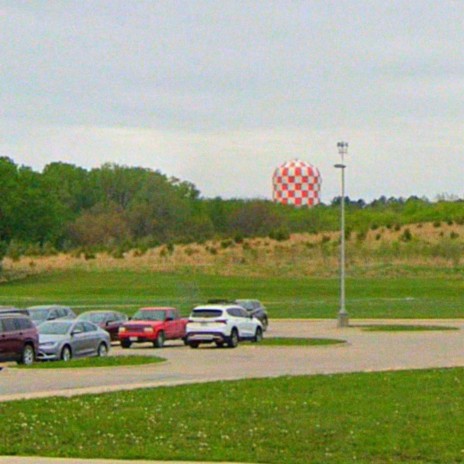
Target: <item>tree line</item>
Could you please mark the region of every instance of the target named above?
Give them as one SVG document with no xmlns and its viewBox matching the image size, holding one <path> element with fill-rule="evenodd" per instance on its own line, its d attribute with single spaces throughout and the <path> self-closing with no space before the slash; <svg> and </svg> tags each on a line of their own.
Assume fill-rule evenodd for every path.
<svg viewBox="0 0 464 464">
<path fill-rule="evenodd" d="M 0 258 L 7 253 L 25 254 L 32 249 L 38 253 L 56 250 L 69 251 L 78 248 L 106 250 L 153 247 L 163 243 L 200 242 L 216 237 L 241 238 L 255 236 L 270 236 L 277 239 L 284 239 L 292 232 L 315 232 L 338 229 L 340 197 L 334 198 L 330 204 L 322 204 L 312 208 L 296 208 L 258 199 L 253 200 L 212 198 L 203 198 L 195 185 L 151 169 L 108 164 L 90 170 L 63 162 L 51 162 L 40 173 L 26 166 L 18 166 L 11 158 L 1 157 L 0 162 Z M 407 199 L 382 197 L 369 203 L 346 198 L 348 228 L 359 229 L 377 226 L 439 220 L 464 221 L 464 203 L 460 200 L 432 202 L 425 198 L 411 197 Z"/>
</svg>

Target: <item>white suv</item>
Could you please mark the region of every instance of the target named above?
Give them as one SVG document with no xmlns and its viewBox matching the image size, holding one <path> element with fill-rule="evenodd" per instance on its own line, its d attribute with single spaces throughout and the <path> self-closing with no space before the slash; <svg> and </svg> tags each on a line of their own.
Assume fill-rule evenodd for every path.
<svg viewBox="0 0 464 464">
<path fill-rule="evenodd" d="M 239 340 L 249 340 L 257 342 L 261 340 L 263 335 L 263 328 L 261 323 L 257 318 L 250 316 L 244 308 L 237 305 L 204 305 L 195 307 L 192 312 L 186 327 L 186 343 L 192 348 L 197 348 L 200 343 L 215 343 L 218 347 L 222 347 L 226 343 L 228 347 L 235 348 L 238 344 Z"/>
</svg>

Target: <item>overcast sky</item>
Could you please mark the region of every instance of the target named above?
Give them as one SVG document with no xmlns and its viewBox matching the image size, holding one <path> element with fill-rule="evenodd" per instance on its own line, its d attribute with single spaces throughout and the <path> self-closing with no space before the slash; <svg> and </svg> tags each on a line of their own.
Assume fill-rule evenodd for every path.
<svg viewBox="0 0 464 464">
<path fill-rule="evenodd" d="M 339 193 L 339 172 L 332 166 L 339 161 L 336 145 L 339 140 L 349 141 L 347 193 L 352 198 L 372 199 L 381 196 L 425 195 L 432 199 L 443 193 L 464 196 L 464 0 L 359 0 L 253 1 L 227 0 L 155 1 L 115 0 L 41 1 L 0 0 L 0 155 L 40 170 L 51 161 L 62 161 L 89 168 L 106 162 L 147 167 L 194 182 L 204 196 L 271 198 L 271 177 L 276 165 L 297 157 L 318 166 L 323 176 L 322 198 L 325 203 Z"/>
</svg>

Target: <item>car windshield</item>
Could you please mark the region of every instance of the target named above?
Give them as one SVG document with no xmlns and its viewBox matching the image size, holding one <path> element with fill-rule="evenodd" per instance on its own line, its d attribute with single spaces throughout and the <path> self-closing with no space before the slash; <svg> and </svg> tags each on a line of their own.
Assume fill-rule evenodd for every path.
<svg viewBox="0 0 464 464">
<path fill-rule="evenodd" d="M 252 301 L 248 300 L 236 300 L 237 304 L 238 304 L 247 310 L 253 310 L 253 305 Z"/>
<path fill-rule="evenodd" d="M 32 320 L 36 322 L 39 321 L 43 321 L 47 319 L 48 315 L 48 310 L 44 309 L 43 310 L 39 309 L 35 309 L 33 310 L 29 310 L 29 314 Z"/>
<path fill-rule="evenodd" d="M 222 310 L 218 309 L 195 309 L 194 311 L 193 309 L 192 317 L 205 318 L 212 318 L 221 317 L 222 315 Z"/>
<path fill-rule="evenodd" d="M 99 324 L 105 322 L 107 315 L 106 313 L 85 313 L 81 315 L 80 314 L 79 319 L 82 320 L 91 322 L 95 324 Z"/>
<path fill-rule="evenodd" d="M 166 317 L 166 311 L 160 310 L 141 310 L 137 312 L 136 312 L 132 319 L 136 321 L 139 320 L 144 321 L 142 320 L 153 321 L 164 321 Z"/>
<path fill-rule="evenodd" d="M 45 323 L 39 326 L 38 330 L 39 334 L 46 335 L 63 335 L 67 333 L 70 329 L 73 324 L 72 323 L 63 321 L 64 322 L 51 322 Z"/>
</svg>

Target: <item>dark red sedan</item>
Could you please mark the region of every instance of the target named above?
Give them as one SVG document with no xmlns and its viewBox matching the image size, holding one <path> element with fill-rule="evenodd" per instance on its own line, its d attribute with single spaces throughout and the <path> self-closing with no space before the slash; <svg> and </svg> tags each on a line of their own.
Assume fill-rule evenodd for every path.
<svg viewBox="0 0 464 464">
<path fill-rule="evenodd" d="M 95 324 L 105 330 L 110 334 L 111 341 L 118 341 L 118 335 L 119 327 L 125 322 L 129 319 L 126 314 L 116 311 L 111 311 L 101 310 L 99 311 L 88 311 L 83 313 L 78 316 L 78 319 L 85 321 L 91 322 Z"/>
</svg>

